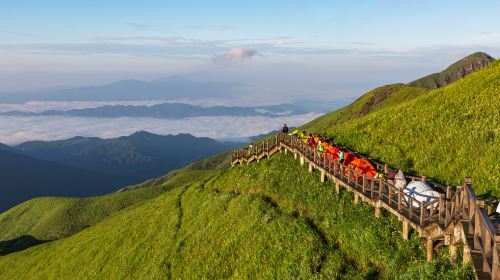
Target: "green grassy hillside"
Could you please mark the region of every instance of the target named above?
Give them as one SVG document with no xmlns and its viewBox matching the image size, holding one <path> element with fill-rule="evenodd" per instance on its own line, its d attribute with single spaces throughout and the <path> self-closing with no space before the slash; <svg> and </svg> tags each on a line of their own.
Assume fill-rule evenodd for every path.
<svg viewBox="0 0 500 280">
<path fill-rule="evenodd" d="M 359 204 L 355 206 L 350 194 L 345 192 L 340 196 L 334 195 L 332 183 L 320 184 L 317 174 L 309 174 L 305 166 L 301 167 L 290 155 L 279 154 L 268 160 L 254 164 L 216 172 L 210 176 L 171 190 L 155 198 L 125 209 L 70 237 L 0 257 L 0 275 L 6 279 L 157 279 L 176 278 L 189 279 L 212 278 L 278 278 L 361 279 L 369 277 L 398 278 L 418 277 L 440 279 L 471 278 L 470 267 L 454 267 L 442 256 L 430 264 L 426 263 L 420 241 L 414 234 L 409 242 L 401 240 L 400 223 L 388 214 L 379 219 L 374 218 L 372 207 Z"/>
<path fill-rule="evenodd" d="M 312 131 L 322 131 L 336 141 L 408 172 L 435 178 L 445 183 L 454 185 L 461 184 L 465 176 L 471 176 L 477 193 L 500 196 L 500 178 L 498 174 L 500 167 L 500 62 L 496 61 L 486 68 L 470 75 L 448 86 L 430 92 L 415 99 L 385 108 L 364 116 L 336 125 L 328 125 L 329 122 L 334 122 L 335 114 L 331 114 L 322 118 L 315 120 L 303 127 Z"/>
<path fill-rule="evenodd" d="M 208 175 L 211 171 L 192 171 L 183 172 L 171 177 L 160 185 L 137 188 L 130 188 L 126 190 L 92 198 L 78 198 L 44 197 L 31 200 L 0 214 L 0 255 L 35 245 L 41 242 L 55 240 L 69 236 L 80 231 L 125 208 L 150 199 L 172 189 L 191 182 L 195 179 L 202 178 Z"/>
<path fill-rule="evenodd" d="M 320 128 L 331 127 L 371 113 L 386 107 L 399 104 L 410 100 L 425 94 L 430 90 L 445 86 L 459 80 L 469 74 L 485 67 L 495 60 L 486 53 L 477 52 L 466 57 L 449 66 L 448 68 L 441 72 L 432 74 L 419 79 L 407 84 L 399 83 L 382 86 L 366 93 L 347 106 L 338 110 L 320 117 L 314 121 L 315 127 Z"/>
<path fill-rule="evenodd" d="M 42 197 L 28 201 L 0 214 L 0 255 L 24 249 L 47 241 L 51 241 L 70 236 L 84 229 L 121 210 L 136 204 L 153 198 L 174 188 L 186 185 L 194 180 L 203 178 L 210 175 L 216 170 L 227 169 L 230 165 L 227 153 L 223 153 L 189 165 L 181 169 L 171 172 L 164 176 L 149 180 L 141 184 L 124 188 L 108 195 L 86 198 Z"/>
</svg>

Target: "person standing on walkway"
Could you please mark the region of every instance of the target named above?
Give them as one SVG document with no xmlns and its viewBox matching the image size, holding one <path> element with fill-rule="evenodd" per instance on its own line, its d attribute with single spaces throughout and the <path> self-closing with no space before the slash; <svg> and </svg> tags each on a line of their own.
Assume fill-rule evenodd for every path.
<svg viewBox="0 0 500 280">
<path fill-rule="evenodd" d="M 289 129 L 285 123 L 282 129 L 282 132 L 286 134 L 288 134 L 289 130 Z"/>
<path fill-rule="evenodd" d="M 309 146 L 313 147 L 314 145 L 314 139 L 312 134 L 309 134 L 309 136 L 307 141 L 309 145 Z"/>
<path fill-rule="evenodd" d="M 321 140 L 319 140 L 317 145 L 317 149 L 320 155 L 323 153 L 324 149 L 324 147 Z"/>
<path fill-rule="evenodd" d="M 319 140 L 317 144 L 317 149 L 320 161 L 320 163 L 323 158 L 323 155 L 324 147 L 321 140 Z"/>
<path fill-rule="evenodd" d="M 338 157 L 341 164 L 342 163 L 343 165 L 344 159 L 345 154 L 343 149 L 341 148 L 340 148 L 338 153 Z"/>
<path fill-rule="evenodd" d="M 252 155 L 254 148 L 253 143 L 250 143 L 250 144 L 247 150 L 247 156 L 248 156 Z"/>
</svg>

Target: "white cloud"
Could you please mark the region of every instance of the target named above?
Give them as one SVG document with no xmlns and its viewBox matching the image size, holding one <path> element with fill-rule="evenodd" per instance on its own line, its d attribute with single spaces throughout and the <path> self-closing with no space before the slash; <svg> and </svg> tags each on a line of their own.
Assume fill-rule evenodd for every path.
<svg viewBox="0 0 500 280">
<path fill-rule="evenodd" d="M 69 110 L 73 109 L 94 108 L 102 106 L 111 105 L 109 106 L 118 105 L 130 105 L 141 106 L 139 105 L 150 106 L 168 102 L 172 101 L 164 100 L 138 100 L 136 101 L 95 101 L 90 102 L 80 101 L 73 101 L 69 102 L 59 101 L 30 101 L 25 103 L 19 104 L 14 104 L 0 103 L 0 112 L 14 111 L 29 112 L 41 112 L 47 110 Z"/>
<path fill-rule="evenodd" d="M 460 43 L 466 45 L 479 46 L 483 46 L 498 47 L 500 44 L 500 33 L 492 33 L 486 32 L 488 33 L 483 33 L 479 35 L 467 38 Z"/>
<path fill-rule="evenodd" d="M 291 126 L 297 126 L 305 123 L 319 116 L 316 112 L 304 115 L 274 118 L 260 117 L 203 117 L 178 120 L 166 120 L 150 118 L 117 118 L 113 119 L 101 118 L 78 118 L 56 117 L 0 117 L 0 142 L 12 145 L 31 140 L 51 140 L 64 139 L 76 136 L 95 136 L 104 138 L 117 137 L 131 134 L 137 131 L 143 130 L 158 134 L 168 134 L 189 133 L 196 136 L 218 139 L 249 137 L 268 132 L 272 130 L 280 129 L 284 122 Z"/>
<path fill-rule="evenodd" d="M 240 60 L 238 61 L 250 59 L 258 55 L 259 55 L 257 51 L 252 49 L 234 48 L 233 48 L 224 53 L 216 55 L 213 59 L 213 62 L 217 63 L 238 60 Z"/>
</svg>

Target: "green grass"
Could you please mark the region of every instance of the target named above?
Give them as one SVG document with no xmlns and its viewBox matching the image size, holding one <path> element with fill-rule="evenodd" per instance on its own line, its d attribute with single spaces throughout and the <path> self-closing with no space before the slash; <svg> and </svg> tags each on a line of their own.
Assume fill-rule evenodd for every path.
<svg viewBox="0 0 500 280">
<path fill-rule="evenodd" d="M 210 175 L 216 170 L 226 169 L 230 166 L 229 153 L 226 152 L 188 165 L 181 169 L 170 172 L 164 176 L 150 180 L 138 185 L 126 187 L 116 192 L 106 195 L 88 198 L 43 197 L 30 200 L 0 214 L 0 255 L 35 245 L 44 241 L 51 241 L 70 236 L 88 227 L 121 210 L 141 202 L 146 201 L 170 190 L 190 183 L 194 180 L 198 180 Z M 2 242 L 11 241 L 9 246 L 2 246 Z"/>
<path fill-rule="evenodd" d="M 328 126 L 329 117 L 312 121 L 302 128 L 313 131 L 322 131 L 337 142 L 343 144 L 410 173 L 428 176 L 447 184 L 460 185 L 467 176 L 472 177 L 475 191 L 479 194 L 484 194 L 500 197 L 500 178 L 497 173 L 500 168 L 500 62 L 496 61 L 488 67 L 470 75 L 446 87 L 435 90 L 409 101 L 382 109 L 362 117 L 336 125 Z"/>
<path fill-rule="evenodd" d="M 132 188 L 126 191 L 121 191 L 102 196 L 87 198 L 44 197 L 31 200 L 0 214 L 0 241 L 6 241 L 26 237 L 18 244 L 14 244 L 4 249 L 0 244 L 0 254 L 35 244 L 39 241 L 51 241 L 70 236 L 84 229 L 125 208 L 153 198 L 174 188 L 190 183 L 195 179 L 202 178 L 208 175 L 214 171 L 191 171 L 178 174 L 160 185 L 138 188 Z M 26 239 L 27 235 L 31 238 Z"/>
<path fill-rule="evenodd" d="M 455 275 L 471 276 L 470 267 L 453 266 L 444 260 L 426 265 L 420 239 L 415 235 L 408 241 L 402 241 L 399 222 L 387 214 L 379 219 L 375 218 L 371 207 L 364 205 L 355 206 L 350 194 L 344 191 L 340 197 L 334 194 L 331 183 L 320 184 L 317 174 L 311 174 L 289 155 L 279 154 L 268 160 L 247 166 L 241 166 L 228 170 L 220 170 L 181 187 L 175 188 L 157 197 L 116 212 L 94 225 L 66 238 L 0 257 L 0 275 L 6 279 L 144 279 L 257 278 L 363 279 L 369 277 L 392 278 L 427 274 L 446 266 L 446 271 L 438 279 L 454 279 Z"/>
</svg>

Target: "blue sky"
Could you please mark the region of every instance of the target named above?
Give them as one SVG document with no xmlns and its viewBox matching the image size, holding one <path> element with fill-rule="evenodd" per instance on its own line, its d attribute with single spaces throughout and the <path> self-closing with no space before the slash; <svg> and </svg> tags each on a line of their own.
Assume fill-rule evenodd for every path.
<svg viewBox="0 0 500 280">
<path fill-rule="evenodd" d="M 454 61 L 474 51 L 485 51 L 496 57 L 500 56 L 500 2 L 492 1 L 305 1 L 52 1 L 19 1 L 5 1 L 0 4 L 0 80 L 0 92 L 61 85 L 99 84 L 126 78 L 150 79 L 179 74 L 202 80 L 226 80 L 243 82 L 251 87 L 248 92 L 254 94 L 299 97 L 305 95 L 313 95 L 320 98 L 358 95 L 376 85 L 393 82 L 404 82 L 443 68 Z"/>
</svg>

